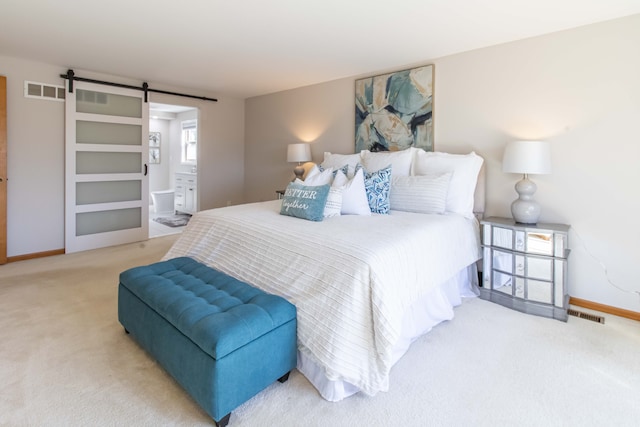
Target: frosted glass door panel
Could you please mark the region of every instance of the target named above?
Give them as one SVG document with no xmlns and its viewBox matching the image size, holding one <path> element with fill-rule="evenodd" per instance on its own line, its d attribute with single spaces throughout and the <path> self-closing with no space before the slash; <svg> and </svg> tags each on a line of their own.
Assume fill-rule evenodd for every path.
<svg viewBox="0 0 640 427">
<path fill-rule="evenodd" d="M 76 123 L 76 140 L 78 144 L 106 144 L 135 145 L 140 146 L 142 142 L 141 138 L 142 130 L 142 125 L 136 125 L 117 123 L 112 123 L 85 121 L 78 120 Z"/>
<path fill-rule="evenodd" d="M 139 180 L 130 180 L 128 181 L 110 181 L 80 182 L 76 183 L 76 204 L 79 205 L 117 202 L 140 200 L 142 192 L 142 182 Z"/>
<path fill-rule="evenodd" d="M 87 90 L 77 89 L 76 102 L 76 112 L 83 113 L 88 113 L 113 116 L 140 118 L 142 117 L 142 99 L 139 97 L 127 96 L 110 93 Z"/>
<path fill-rule="evenodd" d="M 142 158 L 140 153 L 116 152 L 86 152 L 78 151 L 76 159 L 76 174 L 95 174 L 118 173 L 140 173 L 142 169 L 141 160 Z"/>
<path fill-rule="evenodd" d="M 81 236 L 93 234 L 138 228 L 141 228 L 141 208 L 124 209 L 81 213 L 76 214 L 76 236 Z"/>
</svg>

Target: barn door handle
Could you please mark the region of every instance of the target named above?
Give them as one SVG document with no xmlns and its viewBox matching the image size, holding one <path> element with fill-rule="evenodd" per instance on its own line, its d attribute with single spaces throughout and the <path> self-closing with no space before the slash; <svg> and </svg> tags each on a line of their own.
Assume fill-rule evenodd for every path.
<svg viewBox="0 0 640 427">
<path fill-rule="evenodd" d="M 148 166 L 145 162 L 144 167 L 144 176 L 147 176 L 148 172 Z"/>
</svg>

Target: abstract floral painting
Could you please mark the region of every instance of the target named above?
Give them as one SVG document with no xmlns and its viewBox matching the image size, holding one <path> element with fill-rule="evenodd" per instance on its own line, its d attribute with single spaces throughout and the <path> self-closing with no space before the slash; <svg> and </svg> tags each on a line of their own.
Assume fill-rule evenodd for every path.
<svg viewBox="0 0 640 427">
<path fill-rule="evenodd" d="M 149 146 L 152 147 L 160 147 L 161 137 L 161 133 L 159 132 L 149 132 Z"/>
<path fill-rule="evenodd" d="M 379 151 L 398 151 L 413 147 L 434 151 L 433 130 L 433 64 L 412 69 L 356 80 L 355 85 L 355 153 L 362 150 Z"/>
</svg>

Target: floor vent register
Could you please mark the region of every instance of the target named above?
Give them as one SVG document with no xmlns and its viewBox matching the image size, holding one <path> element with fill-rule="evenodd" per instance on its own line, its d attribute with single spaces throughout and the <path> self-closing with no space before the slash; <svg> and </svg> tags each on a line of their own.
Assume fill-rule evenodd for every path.
<svg viewBox="0 0 640 427">
<path fill-rule="evenodd" d="M 595 315 L 579 311 L 573 309 L 569 309 L 568 312 L 569 315 L 574 316 L 592 321 L 603 324 L 605 323 L 605 318 L 602 316 Z"/>
</svg>

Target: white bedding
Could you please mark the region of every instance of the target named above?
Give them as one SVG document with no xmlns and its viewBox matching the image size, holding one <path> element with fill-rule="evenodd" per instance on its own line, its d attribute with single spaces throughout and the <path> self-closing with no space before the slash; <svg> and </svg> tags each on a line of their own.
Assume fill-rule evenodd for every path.
<svg viewBox="0 0 640 427">
<path fill-rule="evenodd" d="M 297 306 L 299 353 L 323 370 L 327 380 L 348 382 L 369 395 L 388 390 L 389 373 L 394 361 L 394 347 L 401 341 L 404 314 L 412 305 L 481 257 L 477 220 L 456 215 L 431 215 L 392 211 L 390 215 L 355 216 L 345 215 L 316 222 L 279 215 L 281 201 L 271 201 L 198 212 L 165 257 L 189 256 L 265 291 L 283 296 Z"/>
</svg>

